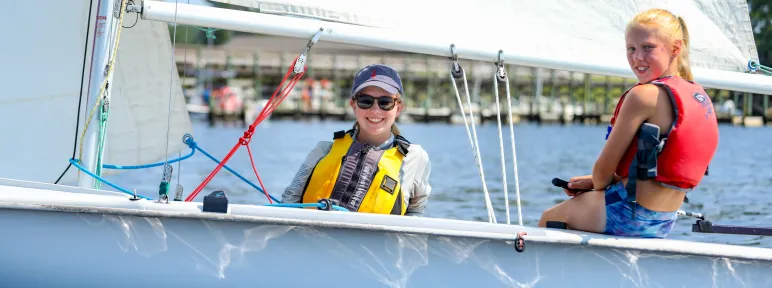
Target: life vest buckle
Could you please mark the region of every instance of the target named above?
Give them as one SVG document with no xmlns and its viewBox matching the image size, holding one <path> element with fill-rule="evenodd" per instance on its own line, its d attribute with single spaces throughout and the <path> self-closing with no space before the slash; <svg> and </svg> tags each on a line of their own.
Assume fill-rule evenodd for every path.
<svg viewBox="0 0 772 288">
<path fill-rule="evenodd" d="M 629 207 L 630 205 L 631 211 L 631 217 L 634 221 L 636 218 L 636 213 L 637 201 L 634 199 L 630 200 L 630 199 L 627 200 Z"/>
</svg>

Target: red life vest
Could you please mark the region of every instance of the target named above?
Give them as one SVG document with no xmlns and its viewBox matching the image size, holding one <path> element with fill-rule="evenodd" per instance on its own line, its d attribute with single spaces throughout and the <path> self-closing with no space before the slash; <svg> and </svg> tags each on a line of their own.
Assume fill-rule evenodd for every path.
<svg viewBox="0 0 772 288">
<path fill-rule="evenodd" d="M 649 82 L 662 88 L 669 94 L 674 111 L 674 121 L 669 131 L 664 135 L 659 135 L 666 138 L 665 144 L 657 158 L 656 171 L 656 176 L 653 180 L 657 182 L 685 190 L 689 190 L 698 185 L 705 174 L 717 148 L 718 140 L 718 124 L 711 100 L 701 86 L 676 76 L 669 76 Z M 628 177 L 630 170 L 630 165 L 636 154 L 638 143 L 637 139 L 631 143 L 616 169 L 616 174 L 623 177 Z M 624 93 L 616 107 L 611 123 L 613 127 L 625 97 L 632 87 Z M 638 83 L 634 87 L 642 84 Z"/>
</svg>

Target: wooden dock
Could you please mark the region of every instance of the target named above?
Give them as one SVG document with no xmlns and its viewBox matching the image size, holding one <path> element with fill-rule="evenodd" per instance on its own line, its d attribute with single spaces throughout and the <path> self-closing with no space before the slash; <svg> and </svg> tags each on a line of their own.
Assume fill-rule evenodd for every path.
<svg viewBox="0 0 772 288">
<path fill-rule="evenodd" d="M 369 63 L 385 63 L 400 72 L 405 90 L 406 109 L 399 121 L 463 123 L 449 73 L 449 62 L 448 58 L 403 53 L 345 45 L 326 44 L 313 49 L 308 59 L 306 76 L 274 112 L 272 117 L 298 119 L 312 117 L 322 119 L 351 119 L 354 115 L 348 115 L 348 96 L 354 72 Z M 513 104 L 514 121 L 532 121 L 542 123 L 583 123 L 590 124 L 607 123 L 621 94 L 635 83 L 634 79 L 596 75 L 513 65 L 506 65 Z M 230 85 L 255 90 L 246 100 L 267 99 L 272 95 L 297 52 L 288 48 L 303 44 L 296 40 L 264 36 L 237 36 L 224 45 L 209 47 L 177 43 L 175 54 L 179 73 L 188 97 L 199 97 L 201 89 L 214 77 L 226 77 Z M 768 105 L 770 95 L 755 95 L 724 90 L 706 89 L 717 110 L 730 99 L 733 104 L 732 111 L 742 111 L 739 116 L 728 112 L 716 112 L 720 122 L 738 125 L 756 126 L 763 125 L 772 119 L 772 109 Z M 477 122 L 496 121 L 493 79 L 495 68 L 491 63 L 461 60 L 461 64 L 466 70 L 468 82 Z M 503 122 L 508 118 L 507 100 L 503 88 L 499 95 Z M 303 98 L 314 97 L 320 82 L 328 89 L 322 99 L 312 99 L 313 105 Z M 466 99 L 463 83 L 458 81 L 463 103 Z"/>
</svg>

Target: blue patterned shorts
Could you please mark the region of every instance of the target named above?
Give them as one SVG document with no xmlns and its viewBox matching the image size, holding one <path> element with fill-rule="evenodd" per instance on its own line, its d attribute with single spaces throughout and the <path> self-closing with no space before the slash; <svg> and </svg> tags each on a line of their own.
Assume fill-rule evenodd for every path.
<svg viewBox="0 0 772 288">
<path fill-rule="evenodd" d="M 659 212 L 650 210 L 636 203 L 636 216 L 634 220 L 631 216 L 632 210 L 629 204 L 624 201 L 627 195 L 627 192 L 623 183 L 619 182 L 607 187 L 605 191 L 606 211 L 606 216 L 607 220 L 604 234 L 623 236 L 649 238 L 665 238 L 673 227 L 677 217 L 677 212 Z"/>
</svg>

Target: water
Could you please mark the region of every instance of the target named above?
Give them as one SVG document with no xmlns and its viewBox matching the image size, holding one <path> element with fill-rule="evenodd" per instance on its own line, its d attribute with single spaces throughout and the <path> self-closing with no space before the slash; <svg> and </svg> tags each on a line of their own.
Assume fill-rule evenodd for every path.
<svg viewBox="0 0 772 288">
<path fill-rule="evenodd" d="M 694 192 L 690 192 L 690 203 L 683 205 L 684 210 L 704 213 L 716 224 L 752 226 L 770 226 L 772 199 L 766 193 L 772 184 L 772 152 L 769 148 L 772 143 L 772 135 L 769 128 L 746 128 L 721 125 L 718 150 L 710 166 L 710 174 Z M 543 210 L 567 199 L 562 190 L 551 185 L 551 179 L 555 177 L 566 179 L 573 176 L 590 174 L 592 166 L 604 143 L 605 126 L 562 125 L 540 125 L 523 123 L 515 126 L 515 134 L 523 223 L 528 226 L 536 226 Z M 432 161 L 431 181 L 432 192 L 425 216 L 430 217 L 488 221 L 481 181 L 464 125 L 414 123 L 400 125 L 401 132 L 412 142 L 423 146 Z M 331 139 L 334 131 L 351 128 L 351 122 L 317 121 L 302 122 L 284 121 L 263 122 L 257 129 L 251 144 L 256 167 L 268 192 L 278 198 L 290 182 L 301 162 L 318 141 Z M 497 123 L 490 122 L 477 127 L 478 137 L 486 182 L 499 223 L 506 223 L 506 218 Z M 193 126 L 194 138 L 204 150 L 221 160 L 244 133 L 245 127 L 218 125 L 214 127 L 194 119 Z M 233 203 L 267 204 L 266 197 L 223 168 L 198 197 L 223 188 Z M 691 233 L 692 218 L 680 218 L 669 238 L 732 244 L 772 247 L 772 237 Z M 162 172 L 160 168 L 132 171 L 107 178 L 118 184 L 155 198 Z M 175 165 L 175 185 L 178 171 L 183 171 L 179 181 L 185 188 L 186 197 L 212 170 L 217 164 L 199 153 L 182 162 L 181 170 Z M 517 223 L 517 206 L 508 125 L 503 125 L 511 222 Z M 243 176 L 257 184 L 246 150 L 242 146 L 227 164 Z"/>
</svg>

